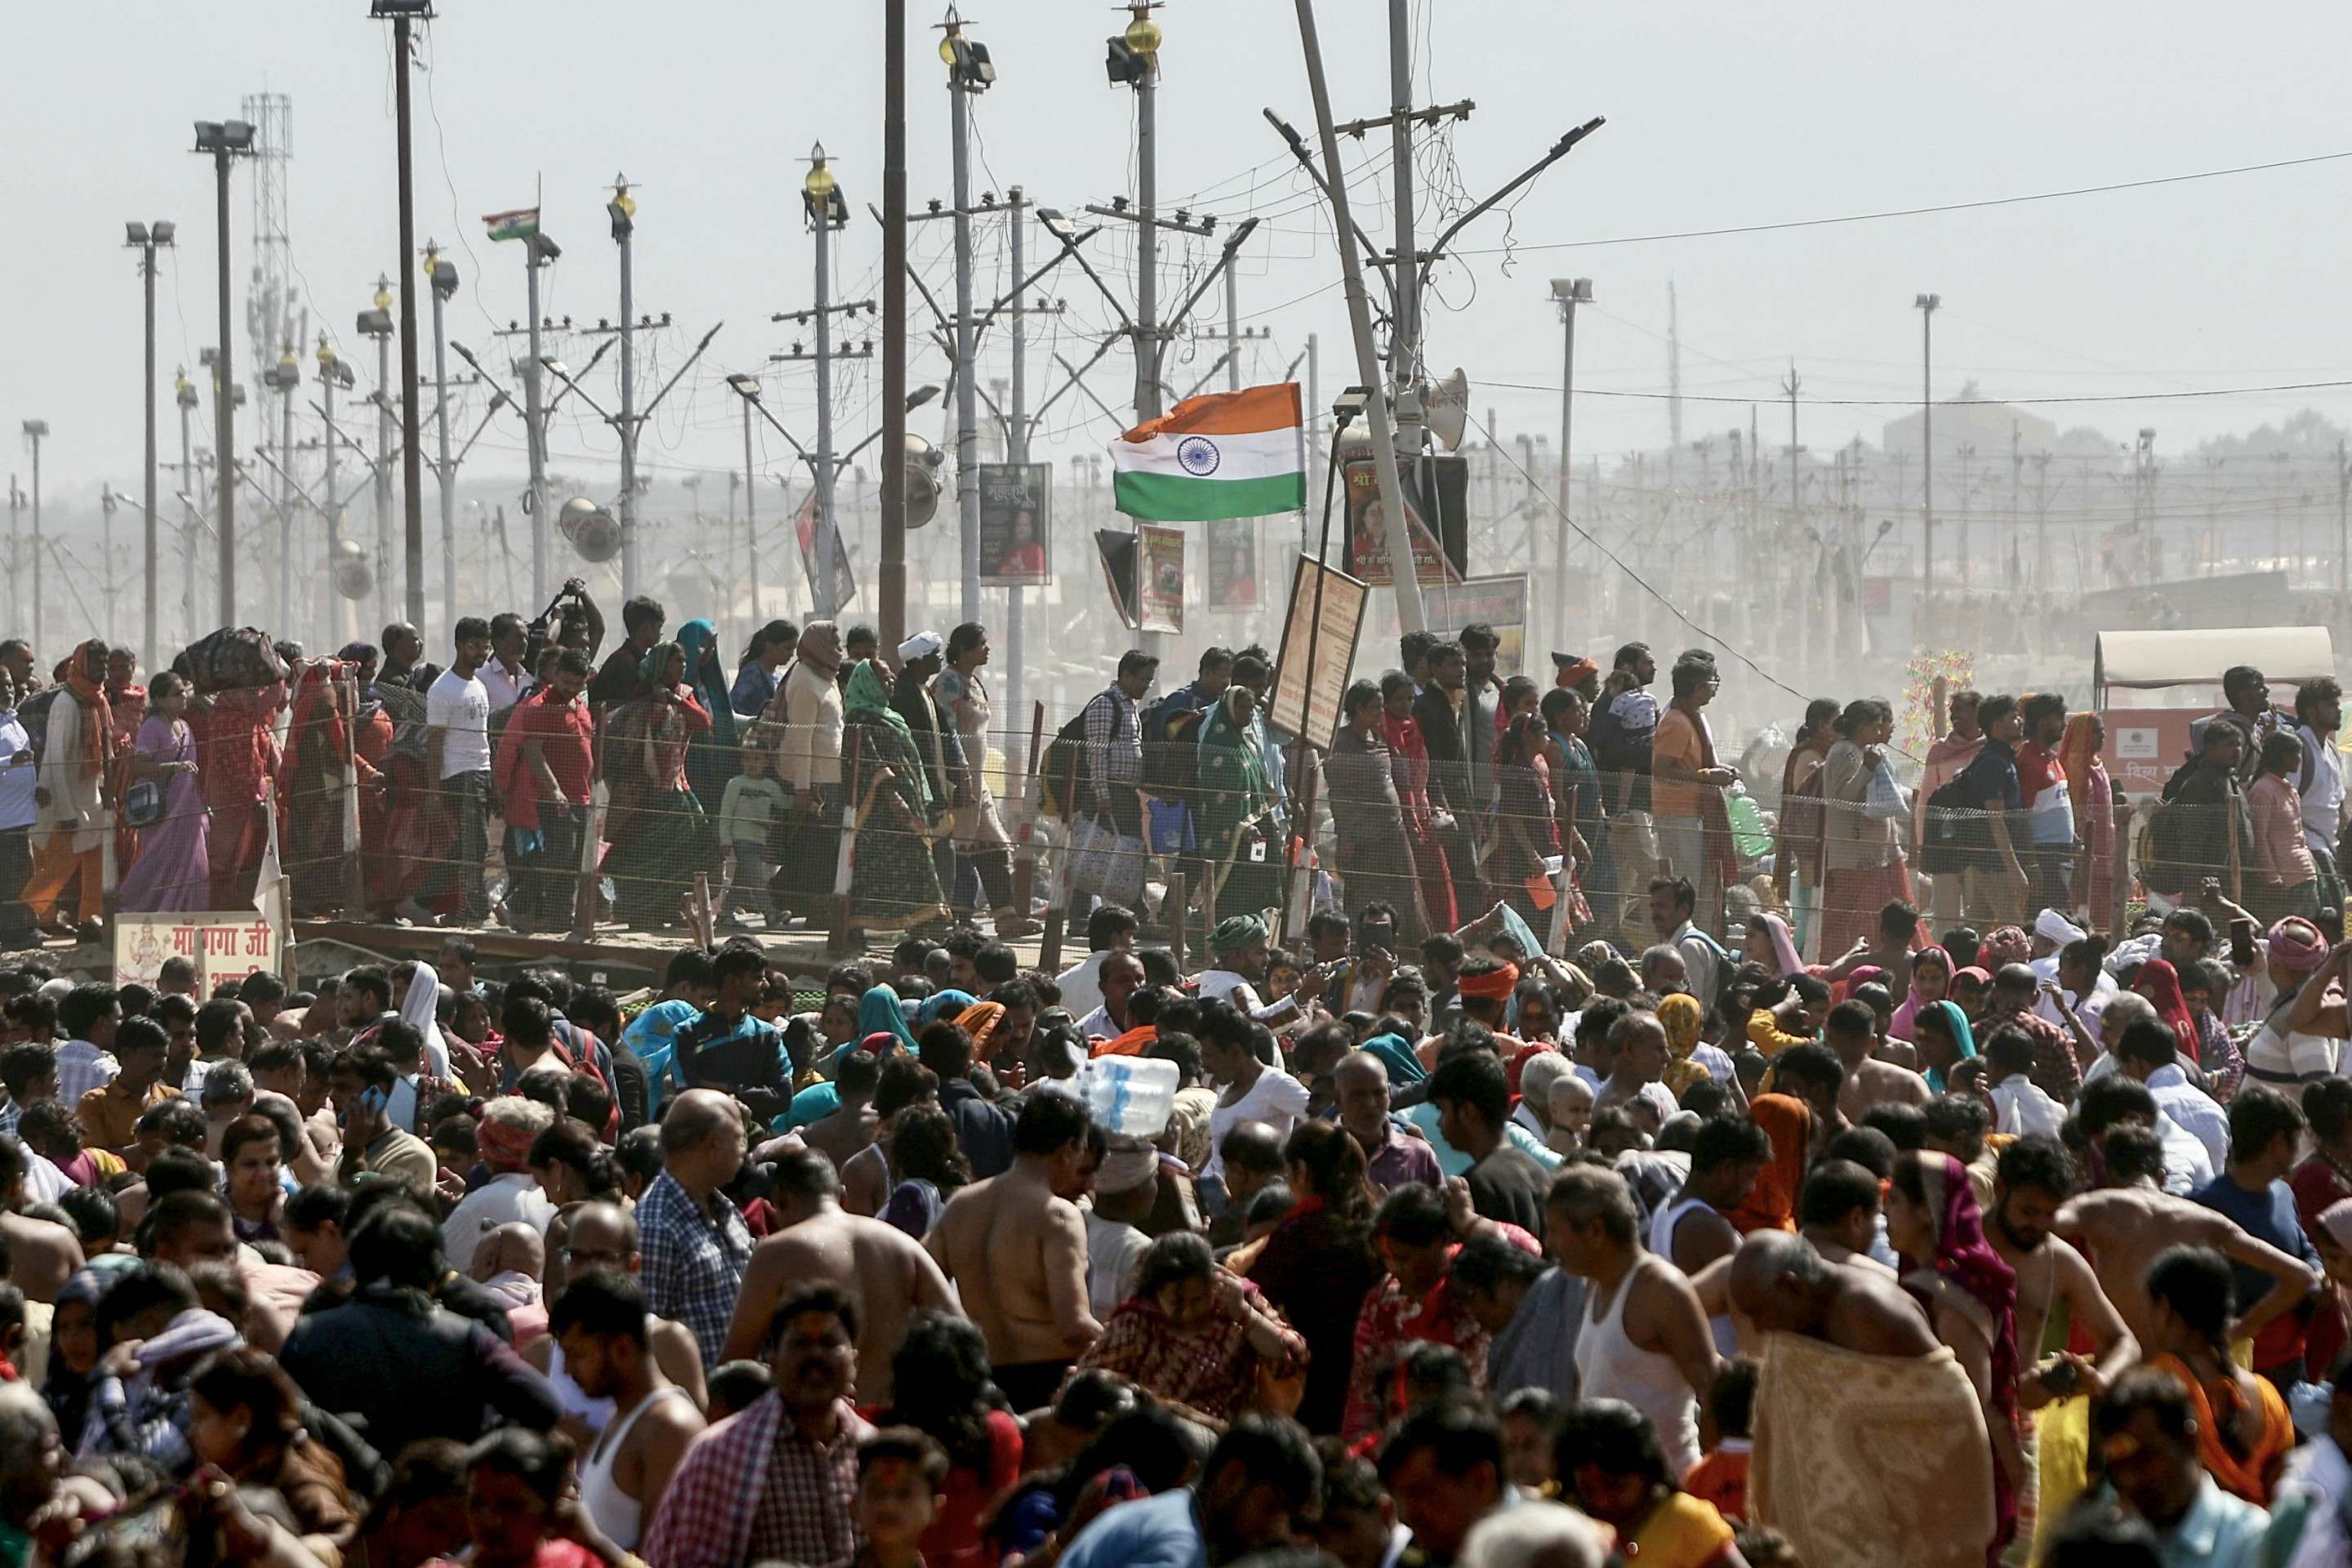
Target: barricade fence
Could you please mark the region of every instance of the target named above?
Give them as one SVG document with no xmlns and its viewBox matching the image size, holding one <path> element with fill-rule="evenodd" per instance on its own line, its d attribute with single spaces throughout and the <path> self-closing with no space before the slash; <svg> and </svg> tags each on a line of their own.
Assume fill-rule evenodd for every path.
<svg viewBox="0 0 2352 1568">
<path fill-rule="evenodd" d="M 563 761 L 560 733 L 493 721 L 488 759 L 459 757 L 425 722 L 421 697 L 362 692 L 347 681 L 273 724 L 247 709 L 196 714 L 183 749 L 114 760 L 110 876 L 126 912 L 248 908 L 274 832 L 289 908 L 298 918 L 488 923 L 541 934 L 695 926 L 882 931 L 933 927 L 976 912 L 1024 935 L 1049 913 L 1080 914 L 1097 899 L 1133 906 L 1164 931 L 1180 906 L 1197 937 L 1227 914 L 1257 913 L 1295 942 L 1309 911 L 1390 906 L 1401 945 L 1467 924 L 1505 903 L 1549 947 L 1601 936 L 1635 948 L 1656 940 L 1649 886 L 1663 874 L 1692 882 L 1696 923 L 1730 947 L 1757 909 L 1787 913 L 1813 961 L 1838 958 L 1898 900 L 1949 923 L 2027 925 L 2046 906 L 2113 931 L 2148 897 L 2231 900 L 2266 921 L 2340 898 L 2330 862 L 2297 858 L 2259 792 L 2212 805 L 2123 805 L 2084 813 L 2063 842 L 2040 820 L 1793 795 L 1772 812 L 1745 789 L 1598 773 L 1564 760 L 1457 763 L 1347 735 L 1330 752 L 1269 744 L 1262 727 L 1221 723 L 1204 736 L 1148 742 L 1034 728 L 955 734 L 853 707 L 838 731 L 732 715 L 730 723 L 646 699 L 580 714 L 586 766 Z"/>
</svg>

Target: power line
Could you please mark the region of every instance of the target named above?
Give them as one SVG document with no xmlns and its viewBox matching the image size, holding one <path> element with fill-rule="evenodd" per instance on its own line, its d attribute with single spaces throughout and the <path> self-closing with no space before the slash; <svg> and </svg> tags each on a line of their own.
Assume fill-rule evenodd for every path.
<svg viewBox="0 0 2352 1568">
<path fill-rule="evenodd" d="M 2211 170 L 2053 191 L 1839 216 L 1474 250 L 1457 250 L 1454 255 L 1483 255 L 1560 250 L 1810 228 L 2026 204 L 2192 182 L 2301 166 L 2352 158 L 2352 150 Z"/>
<path fill-rule="evenodd" d="M 1938 402 L 1936 406 L 1956 408 L 2147 402 L 2352 388 L 2352 380 L 2332 380 L 2263 385 L 2103 395 L 2073 395 L 2008 397 L 1974 403 Z M 1805 398 L 1808 406 L 1918 407 L 1920 399 L 1915 398 Z M 1579 387 L 1576 395 L 1664 401 L 1678 395 L 1673 393 L 1612 390 Z M 1679 394 L 1685 402 L 1744 405 L 1772 400 L 1767 396 L 1709 395 Z M 1482 379 L 1481 385 L 1559 395 L 1560 386 Z"/>
</svg>

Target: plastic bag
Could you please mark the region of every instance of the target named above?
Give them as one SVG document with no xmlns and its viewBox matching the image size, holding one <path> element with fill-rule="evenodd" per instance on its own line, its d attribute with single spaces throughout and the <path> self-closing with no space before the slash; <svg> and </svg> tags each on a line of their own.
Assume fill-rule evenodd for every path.
<svg viewBox="0 0 2352 1568">
<path fill-rule="evenodd" d="M 1075 894 L 1096 896 L 1130 909 L 1138 908 L 1142 895 L 1145 867 L 1145 846 L 1139 837 L 1120 836 L 1102 819 L 1084 819 L 1073 834 L 1071 885 Z"/>
<path fill-rule="evenodd" d="M 1884 820 L 1907 818 L 1911 813 L 1910 802 L 1906 793 L 1895 781 L 1888 765 L 1883 760 L 1874 771 L 1867 788 L 1864 807 L 1865 815 L 1872 819 Z"/>
</svg>

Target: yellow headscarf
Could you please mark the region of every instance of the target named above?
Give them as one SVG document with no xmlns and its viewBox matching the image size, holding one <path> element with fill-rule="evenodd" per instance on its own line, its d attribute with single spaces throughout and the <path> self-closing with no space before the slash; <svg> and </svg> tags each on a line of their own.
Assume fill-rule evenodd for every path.
<svg viewBox="0 0 2352 1568">
<path fill-rule="evenodd" d="M 1685 994 L 1675 993 L 1662 999 L 1655 1013 L 1666 1035 L 1671 1058 L 1663 1074 L 1663 1082 L 1678 1097 L 1694 1083 L 1708 1080 L 1712 1076 L 1705 1067 L 1690 1059 L 1701 1034 L 1706 1014 L 1696 999 Z"/>
</svg>

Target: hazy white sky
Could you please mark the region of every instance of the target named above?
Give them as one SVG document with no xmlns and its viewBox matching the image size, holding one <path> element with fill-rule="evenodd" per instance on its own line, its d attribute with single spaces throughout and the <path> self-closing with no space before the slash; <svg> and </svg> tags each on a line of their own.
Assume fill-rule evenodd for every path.
<svg viewBox="0 0 2352 1568">
<path fill-rule="evenodd" d="M 1753 398 L 1778 442 L 1777 383 L 1793 356 L 1809 397 L 1904 401 L 1918 394 L 1918 290 L 1939 290 L 1937 390 L 1977 378 L 1989 397 L 2146 393 L 2352 378 L 2352 327 L 2336 306 L 2352 160 L 2066 200 L 1790 231 L 1546 250 L 1540 247 L 2003 196 L 2347 151 L 2339 10 L 2282 5 L 2223 29 L 2210 8 L 2178 2 L 1966 6 L 1559 5 L 1540 0 L 1416 0 L 1420 102 L 1475 99 L 1476 115 L 1423 157 L 1441 190 L 1483 195 L 1570 125 L 1601 113 L 1611 124 L 1461 243 L 1482 253 L 1439 271 L 1428 339 L 1433 366 L 1463 365 L 1506 429 L 1556 430 L 1559 343 L 1547 279 L 1591 276 L 1597 304 L 1580 323 L 1577 449 L 1611 455 L 1664 440 L 1664 405 L 1616 394 L 1664 390 L 1666 279 L 1679 285 L 1685 394 L 1738 400 L 1686 406 L 1685 439 L 1745 422 Z M 880 145 L 878 2 L 447 0 L 417 81 L 417 222 L 467 268 L 451 334 L 487 351 L 488 330 L 523 313 L 520 247 L 486 243 L 479 216 L 545 195 L 545 226 L 565 247 L 547 307 L 587 321 L 615 309 L 601 188 L 621 169 L 639 184 L 638 303 L 679 321 L 655 357 L 671 368 L 711 321 L 729 325 L 648 432 L 646 460 L 661 471 L 740 463 L 740 423 L 720 377 L 790 343 L 767 315 L 809 300 L 812 246 L 797 211 L 801 160 L 817 139 L 835 154 L 857 220 L 838 244 L 842 295 L 874 292 Z M 238 0 L 233 6 L 84 0 L 15 9 L 5 167 L 14 241 L 0 252 L 9 353 L 0 359 L 0 420 L 47 417 L 51 489 L 137 482 L 140 293 L 122 220 L 176 218 L 183 244 L 160 279 L 163 374 L 215 337 L 211 168 L 190 152 L 192 120 L 235 117 L 247 91 L 294 96 L 293 251 L 317 314 L 343 342 L 396 244 L 388 32 L 358 0 Z M 1243 263 L 1241 310 L 1273 333 L 1250 372 L 1270 380 L 1319 332 L 1327 394 L 1349 378 L 1334 255 L 1260 107 L 1312 128 L 1294 13 L 1282 0 L 1176 0 L 1164 12 L 1161 192 L 1225 218 L 1269 215 Z M 1000 83 L 977 104 L 982 187 L 1073 209 L 1129 189 L 1131 95 L 1105 83 L 1101 42 L 1124 18 L 1092 0 L 974 0 L 972 34 L 994 48 Z M 2042 409 L 2118 435 L 2151 424 L 2167 450 L 2312 406 L 2352 417 L 2341 390 Z M 1384 4 L 1321 0 L 1327 50 L 1342 118 L 1387 107 Z M 948 193 L 948 105 L 926 9 L 910 40 L 911 192 Z M 1081 359 L 1107 312 L 1071 272 L 1046 286 L 1072 305 L 1050 347 Z M 1808 445 L 1872 437 L 1893 408 L 1831 405 L 1804 412 Z M 551 437 L 558 469 L 608 474 L 611 434 L 584 421 Z M 1053 452 L 1097 449 L 1114 426 L 1076 395 L 1055 408 Z M 1342 145 L 1364 167 L 1362 222 L 1386 223 L 1385 144 Z M 788 369 L 772 397 L 803 439 L 813 435 L 808 371 Z M 875 376 L 849 374 L 839 398 L 846 440 L 870 428 Z M 521 468 L 519 426 L 504 424 L 477 454 L 474 474 Z M 919 226 L 916 253 L 945 300 L 947 225 Z M 1091 383 L 1117 408 L 1131 381 L 1123 348 Z M 1178 347 L 1169 379 L 1186 391 L 1217 351 Z M 233 210 L 241 289 L 250 201 L 240 172 Z M 983 294 L 1004 274 L 1001 233 L 982 234 Z M 1093 253 L 1119 283 L 1125 236 L 1107 232 Z M 1057 382 L 1044 347 L 1032 359 L 1033 401 Z M 1169 292 L 1205 252 L 1171 253 Z M 942 379 L 933 353 L 914 379 Z"/>
</svg>

